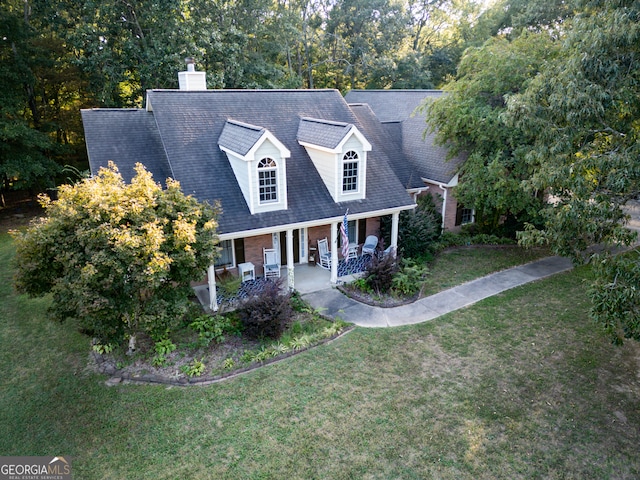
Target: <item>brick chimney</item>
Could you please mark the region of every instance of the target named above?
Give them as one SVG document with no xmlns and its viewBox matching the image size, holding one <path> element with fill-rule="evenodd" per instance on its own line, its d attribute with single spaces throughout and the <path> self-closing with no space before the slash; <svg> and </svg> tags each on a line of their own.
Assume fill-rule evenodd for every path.
<svg viewBox="0 0 640 480">
<path fill-rule="evenodd" d="M 178 72 L 179 84 L 179 90 L 206 90 L 206 72 L 200 72 L 195 70 L 195 60 L 191 57 L 184 59 L 187 66 L 187 71 Z"/>
</svg>

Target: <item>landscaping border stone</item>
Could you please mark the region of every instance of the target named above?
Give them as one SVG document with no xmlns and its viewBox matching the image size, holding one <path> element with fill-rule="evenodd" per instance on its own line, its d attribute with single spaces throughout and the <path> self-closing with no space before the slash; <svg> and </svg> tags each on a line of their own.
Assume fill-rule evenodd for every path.
<svg viewBox="0 0 640 480">
<path fill-rule="evenodd" d="M 336 335 L 323 339 L 312 345 L 298 350 L 285 353 L 273 358 L 238 369 L 215 375 L 209 375 L 197 377 L 189 377 L 185 376 L 171 377 L 154 374 L 133 374 L 116 368 L 115 362 L 111 357 L 92 351 L 90 356 L 96 365 L 98 372 L 110 376 L 104 383 L 108 386 L 113 386 L 124 383 L 137 384 L 177 386 L 182 387 L 199 385 L 204 386 L 230 379 L 250 372 L 259 368 L 278 363 L 305 351 L 333 342 L 352 331 L 356 327 L 352 325 L 347 327 Z"/>
</svg>

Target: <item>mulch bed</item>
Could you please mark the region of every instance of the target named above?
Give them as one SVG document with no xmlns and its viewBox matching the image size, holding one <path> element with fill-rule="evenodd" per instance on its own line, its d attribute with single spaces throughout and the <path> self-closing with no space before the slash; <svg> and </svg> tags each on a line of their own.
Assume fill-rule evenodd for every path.
<svg viewBox="0 0 640 480">
<path fill-rule="evenodd" d="M 354 327 L 350 326 L 333 336 L 321 340 L 307 347 L 284 353 L 269 359 L 219 373 L 192 377 L 188 377 L 180 371 L 179 366 L 188 363 L 198 355 L 189 355 L 181 357 L 179 361 L 167 367 L 155 367 L 141 359 L 126 367 L 118 368 L 116 361 L 111 354 L 102 355 L 92 350 L 89 361 L 95 370 L 110 377 L 105 383 L 109 386 L 113 386 L 122 383 L 155 384 L 178 386 L 209 385 L 247 373 L 261 367 L 279 362 L 310 349 L 329 343 L 349 333 Z M 229 354 L 235 348 L 244 349 L 247 345 L 236 338 L 237 345 L 228 344 L 218 348 L 219 352 L 202 357 L 205 362 L 213 361 L 215 356 L 221 358 Z M 176 351 L 167 358 L 173 359 L 181 353 Z"/>
<path fill-rule="evenodd" d="M 421 292 L 406 298 L 399 298 L 389 295 L 381 295 L 365 293 L 350 284 L 336 286 L 341 293 L 359 302 L 372 306 L 384 308 L 392 308 L 412 303 L 420 298 Z"/>
</svg>

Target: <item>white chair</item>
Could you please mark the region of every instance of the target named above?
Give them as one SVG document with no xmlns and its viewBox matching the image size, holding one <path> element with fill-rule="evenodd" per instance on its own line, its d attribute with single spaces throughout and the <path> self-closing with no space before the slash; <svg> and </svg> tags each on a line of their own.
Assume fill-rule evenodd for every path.
<svg viewBox="0 0 640 480">
<path fill-rule="evenodd" d="M 325 239 L 318 240 L 318 253 L 319 263 L 322 268 L 329 269 L 331 268 L 331 253 L 328 247 L 328 242 L 327 238 L 323 238 Z"/>
<path fill-rule="evenodd" d="M 280 264 L 278 261 L 278 257 L 277 253 L 275 249 L 263 249 L 264 263 L 264 274 L 265 278 L 280 278 Z"/>
<path fill-rule="evenodd" d="M 349 245 L 347 259 L 357 259 L 358 255 L 358 244 L 354 243 L 350 243 Z"/>
<path fill-rule="evenodd" d="M 362 248 L 362 255 L 366 254 L 373 255 L 376 249 L 378 243 L 378 239 L 375 235 L 371 235 L 367 237 L 366 236 L 365 242 Z"/>
</svg>

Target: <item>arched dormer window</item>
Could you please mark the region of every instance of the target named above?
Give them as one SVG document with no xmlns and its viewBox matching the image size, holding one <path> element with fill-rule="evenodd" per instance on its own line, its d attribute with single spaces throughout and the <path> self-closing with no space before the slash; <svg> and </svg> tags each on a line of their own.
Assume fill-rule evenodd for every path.
<svg viewBox="0 0 640 480">
<path fill-rule="evenodd" d="M 305 148 L 324 184 L 329 193 L 335 202 L 362 200 L 366 199 L 367 157 L 367 152 L 372 151 L 372 146 L 357 128 L 352 124 L 304 117 L 300 121 L 297 136 L 298 143 Z"/>
<path fill-rule="evenodd" d="M 258 169 L 259 191 L 259 200 L 261 204 L 266 203 L 278 202 L 277 193 L 277 163 L 271 158 L 266 157 L 260 160 L 257 167 Z"/>
<path fill-rule="evenodd" d="M 342 193 L 354 193 L 358 192 L 359 155 L 355 151 L 349 150 L 344 154 L 343 159 Z"/>
</svg>

